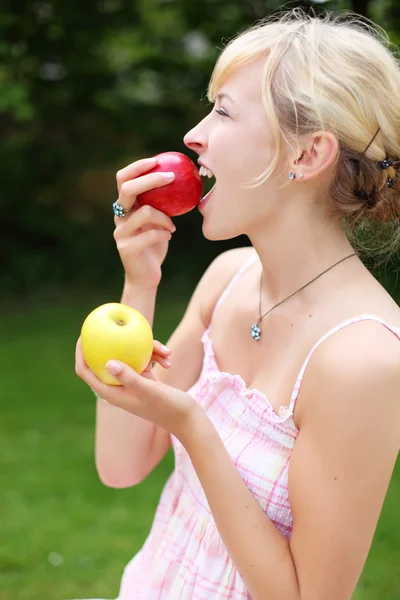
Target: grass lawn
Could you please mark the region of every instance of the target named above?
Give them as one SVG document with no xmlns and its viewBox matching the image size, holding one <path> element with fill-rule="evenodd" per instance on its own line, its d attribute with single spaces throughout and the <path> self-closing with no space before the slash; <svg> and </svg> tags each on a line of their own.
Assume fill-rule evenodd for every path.
<svg viewBox="0 0 400 600">
<path fill-rule="evenodd" d="M 92 309 L 106 301 L 103 296 L 89 299 L 75 299 L 54 305 L 4 312 L 0 323 L 1 347 L 1 409 L 0 432 L 1 489 L 0 504 L 0 600 L 67 600 L 73 598 L 116 598 L 124 565 L 140 548 L 148 533 L 161 490 L 173 466 L 173 457 L 170 452 L 156 470 L 139 486 L 124 490 L 115 490 L 104 487 L 97 478 L 93 460 L 95 403 L 92 394 L 74 372 L 74 348 L 83 320 Z M 398 600 L 400 596 L 400 514 L 398 502 L 400 495 L 400 466 L 398 462 L 387 497 L 370 554 L 356 593 L 353 600 Z M 165 342 L 181 318 L 187 302 L 183 297 L 175 300 L 159 300 L 154 330 L 155 338 Z"/>
</svg>

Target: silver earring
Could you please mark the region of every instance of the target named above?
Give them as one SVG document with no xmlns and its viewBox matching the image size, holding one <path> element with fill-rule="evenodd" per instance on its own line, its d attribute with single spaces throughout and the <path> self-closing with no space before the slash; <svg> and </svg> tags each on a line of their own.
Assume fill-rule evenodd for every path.
<svg viewBox="0 0 400 600">
<path fill-rule="evenodd" d="M 299 178 L 303 178 L 304 177 L 303 173 L 300 173 L 299 176 Z"/>
<path fill-rule="evenodd" d="M 296 176 L 295 173 L 291 172 L 289 172 L 288 177 L 290 180 L 294 180 Z"/>
</svg>

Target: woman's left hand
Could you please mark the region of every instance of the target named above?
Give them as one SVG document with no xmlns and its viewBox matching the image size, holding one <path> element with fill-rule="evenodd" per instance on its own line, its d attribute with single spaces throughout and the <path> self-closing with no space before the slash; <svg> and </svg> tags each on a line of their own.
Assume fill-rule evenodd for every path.
<svg viewBox="0 0 400 600">
<path fill-rule="evenodd" d="M 75 365 L 75 370 L 78 376 L 85 381 L 90 388 L 111 405 L 118 407 L 144 419 L 150 421 L 168 431 L 181 441 L 187 435 L 195 420 L 204 411 L 200 406 L 190 395 L 183 391 L 156 380 L 151 372 L 147 369 L 143 375 L 138 373 L 127 365 L 119 361 L 109 361 L 106 366 L 107 370 L 120 382 L 121 386 L 108 385 L 102 382 L 91 370 L 85 361 L 83 356 L 80 338 L 76 346 Z"/>
</svg>

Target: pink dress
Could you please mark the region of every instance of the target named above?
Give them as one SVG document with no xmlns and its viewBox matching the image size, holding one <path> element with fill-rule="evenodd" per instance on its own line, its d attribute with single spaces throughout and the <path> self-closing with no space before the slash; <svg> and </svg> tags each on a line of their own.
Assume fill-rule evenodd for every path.
<svg viewBox="0 0 400 600">
<path fill-rule="evenodd" d="M 120 590 L 119 600 L 251 600 L 242 579 L 227 552 L 218 532 L 205 495 L 188 455 L 178 440 L 172 436 L 172 443 L 175 455 L 175 468 L 163 489 L 150 534 L 139 552 L 125 568 Z M 204 359 L 200 377 L 188 392 L 202 405 L 216 428 L 242 478 L 269 518 L 283 535 L 289 539 L 292 531 L 292 516 L 288 493 L 288 470 L 291 454 L 299 431 L 294 424 L 293 413 L 305 369 L 314 351 L 328 336 L 353 323 L 368 319 L 380 322 L 400 339 L 400 329 L 389 325 L 374 315 L 360 315 L 339 324 L 323 336 L 314 346 L 307 357 L 295 383 L 289 406 L 280 408 L 277 415 L 266 397 L 259 391 L 247 389 L 241 376 L 220 371 L 216 362 L 210 337 L 210 325 L 203 335 Z M 247 267 L 259 258 L 255 256 L 245 263 L 226 288 L 215 307 L 214 314 Z"/>
</svg>

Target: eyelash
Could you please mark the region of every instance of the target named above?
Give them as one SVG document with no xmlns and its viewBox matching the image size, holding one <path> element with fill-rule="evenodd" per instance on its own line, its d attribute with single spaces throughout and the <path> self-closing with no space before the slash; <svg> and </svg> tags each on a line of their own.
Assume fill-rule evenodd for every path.
<svg viewBox="0 0 400 600">
<path fill-rule="evenodd" d="M 220 116 L 227 117 L 229 116 L 225 111 L 221 110 L 214 109 L 216 110 L 214 111 L 220 115 Z"/>
</svg>

